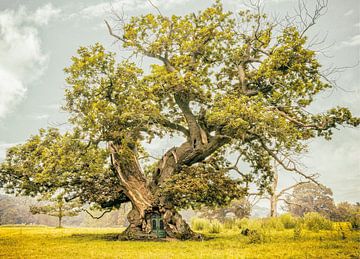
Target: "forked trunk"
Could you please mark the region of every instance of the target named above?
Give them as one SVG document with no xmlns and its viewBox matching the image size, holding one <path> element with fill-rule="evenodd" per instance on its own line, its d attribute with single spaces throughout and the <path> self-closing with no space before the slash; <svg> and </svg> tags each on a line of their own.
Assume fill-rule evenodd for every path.
<svg viewBox="0 0 360 259">
<path fill-rule="evenodd" d="M 194 233 L 186 222 L 182 218 L 180 214 L 170 205 L 164 203 L 164 199 L 156 194 L 156 188 L 151 188 L 148 184 L 136 157 L 131 150 L 121 150 L 120 147 L 110 143 L 109 148 L 111 154 L 112 164 L 119 177 L 123 191 L 130 200 L 132 205 L 132 209 L 127 216 L 129 223 L 129 227 L 124 231 L 125 238 L 134 239 L 142 239 L 159 238 L 157 234 L 159 230 L 164 232 L 166 237 L 182 239 L 188 239 L 193 237 Z M 155 216 L 161 222 L 161 226 L 152 224 Z"/>
</svg>

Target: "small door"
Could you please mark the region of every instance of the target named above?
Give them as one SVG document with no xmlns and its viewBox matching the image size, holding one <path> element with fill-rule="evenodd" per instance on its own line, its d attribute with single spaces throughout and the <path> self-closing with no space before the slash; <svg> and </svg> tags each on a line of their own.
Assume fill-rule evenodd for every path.
<svg viewBox="0 0 360 259">
<path fill-rule="evenodd" d="M 164 223 L 162 217 L 158 214 L 153 214 L 152 219 L 152 232 L 155 233 L 158 238 L 164 238 L 166 237 L 166 233 L 164 229 Z"/>
</svg>

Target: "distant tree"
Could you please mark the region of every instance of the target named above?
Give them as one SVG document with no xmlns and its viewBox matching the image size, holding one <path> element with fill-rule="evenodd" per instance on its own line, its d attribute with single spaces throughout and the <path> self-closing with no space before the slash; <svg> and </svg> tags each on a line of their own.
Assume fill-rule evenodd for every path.
<svg viewBox="0 0 360 259">
<path fill-rule="evenodd" d="M 28 211 L 30 202 L 26 198 L 22 197 L 22 198 L 15 199 L 11 196 L 5 195 L 1 195 L 0 193 L 0 225 L 7 224 L 26 224 L 34 222 L 34 218 L 32 216 Z"/>
<path fill-rule="evenodd" d="M 106 22 L 109 32 L 121 45 L 132 53 L 131 57 L 142 56 L 153 61 L 149 67 L 140 67 L 128 59 L 120 62 L 100 44 L 80 48 L 65 71 L 67 75 L 64 110 L 68 112 L 72 130 L 62 133 L 56 129 L 42 130 L 23 144 L 10 149 L 1 170 L 0 182 L 8 191 L 28 195 L 36 195 L 62 188 L 66 189 L 68 194 L 86 203 L 95 203 L 104 208 L 119 207 L 121 203 L 130 201 L 133 207 L 128 216 L 129 225 L 124 234 L 141 237 L 152 232 L 152 217 L 156 214 L 161 214 L 167 236 L 186 239 L 194 237 L 194 233 L 178 212 L 180 208 L 202 206 L 223 206 L 247 194 L 246 182 L 251 181 L 260 189 L 266 189 L 274 175 L 270 160 L 275 159 L 286 170 L 293 171 L 297 169 L 285 159 L 290 152 L 306 152 L 306 141 L 318 137 L 331 138 L 333 129 L 341 125 L 359 126 L 360 119 L 352 116 L 350 110 L 344 107 L 336 107 L 318 114 L 310 114 L 307 110 L 317 95 L 333 86 L 324 74 L 306 33 L 326 8 L 326 1 L 317 0 L 316 11 L 311 15 L 305 7 L 302 17 L 288 19 L 293 24 L 283 24 L 266 16 L 259 5 L 235 13 L 224 10 L 220 0 L 216 0 L 211 6 L 201 11 L 180 16 L 175 15 L 169 16 L 149 14 L 133 17 L 128 21 L 116 19 L 117 23 L 113 27 Z M 143 141 L 151 142 L 164 136 L 182 136 L 182 144 L 175 146 L 173 142 L 158 161 L 154 161 L 151 173 L 146 175 L 139 159 L 147 155 Z M 239 152 L 243 162 L 249 165 L 249 172 L 239 174 L 239 179 L 234 179 L 227 170 L 226 157 L 229 152 Z"/>
<path fill-rule="evenodd" d="M 249 217 L 251 212 L 251 205 L 247 199 L 243 198 L 244 199 L 236 200 L 232 201 L 228 206 L 215 208 L 208 207 L 204 207 L 199 211 L 200 213 L 200 217 L 206 218 L 209 219 L 216 219 L 222 222 L 227 218 L 233 215 L 233 217 L 240 219 Z"/>
<path fill-rule="evenodd" d="M 59 194 L 54 197 L 50 198 L 49 200 L 52 204 L 34 206 L 30 206 L 30 212 L 35 215 L 36 214 L 43 214 L 56 217 L 58 218 L 58 227 L 62 227 L 62 219 L 67 216 L 76 216 L 82 211 L 79 207 L 79 203 L 73 201 L 67 202 L 64 200 L 64 196 L 63 194 Z"/>
<path fill-rule="evenodd" d="M 323 215 L 323 216 L 330 217 L 335 208 L 335 204 L 332 196 L 333 194 L 330 188 L 328 188 L 322 185 L 318 185 L 314 183 L 306 183 L 297 186 L 294 188 L 292 194 L 287 196 L 285 200 L 286 208 L 291 214 L 298 216 L 302 216 L 306 213 L 311 212 L 317 212 Z"/>
<path fill-rule="evenodd" d="M 302 173 L 300 176 L 295 170 L 295 172 L 294 176 L 298 176 L 302 177 L 293 184 L 288 186 L 282 189 L 279 189 L 278 185 L 279 179 L 279 166 L 275 161 L 274 163 L 274 173 L 273 177 L 272 182 L 269 186 L 267 193 L 267 194 L 264 195 L 265 199 L 268 199 L 270 203 L 270 211 L 269 216 L 272 217 L 276 217 L 278 213 L 277 210 L 279 201 L 284 201 L 286 195 L 288 195 L 290 191 L 304 184 L 311 183 L 318 184 L 316 180 L 315 180 L 317 176 L 316 174 L 309 175 L 311 174 L 306 174 Z"/>
<path fill-rule="evenodd" d="M 359 229 L 360 227 L 360 203 L 350 204 L 352 203 L 346 202 L 341 202 L 336 205 L 336 206 L 331 215 L 331 219 L 334 221 L 345 222 L 349 222 L 351 223 L 353 228 L 355 229 Z"/>
</svg>

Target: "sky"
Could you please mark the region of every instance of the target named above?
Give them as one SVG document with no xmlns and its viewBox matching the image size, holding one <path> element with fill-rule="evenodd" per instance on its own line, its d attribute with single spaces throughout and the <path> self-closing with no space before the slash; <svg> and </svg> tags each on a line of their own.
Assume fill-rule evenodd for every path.
<svg viewBox="0 0 360 259">
<path fill-rule="evenodd" d="M 63 97 L 65 85 L 63 68 L 70 64 L 70 57 L 74 55 L 78 46 L 87 46 L 100 41 L 107 49 L 118 53 L 120 57 L 126 54 L 108 33 L 103 19 L 111 19 L 111 9 L 122 11 L 127 17 L 156 11 L 147 0 L 55 0 L 0 0 L 0 161 L 4 158 L 7 147 L 24 142 L 30 135 L 36 134 L 39 128 L 51 126 L 71 127 L 66 124 L 66 114 L 59 109 L 64 101 Z M 319 39 L 326 37 L 325 42 L 317 47 L 320 51 L 318 57 L 325 69 L 332 66 L 347 67 L 342 73 L 333 75 L 338 87 L 317 97 L 311 107 L 312 112 L 322 112 L 337 105 L 349 107 L 356 116 L 360 115 L 360 0 L 329 0 L 327 12 L 308 32 L 309 39 L 317 35 Z M 335 201 L 360 201 L 360 129 L 341 128 L 335 133 L 332 141 L 317 139 L 309 143 L 309 151 L 302 159 L 307 171 L 320 173 L 320 182 L 333 189 Z M 159 8 L 162 14 L 167 15 L 176 14 L 180 15 L 202 9 L 210 5 L 213 1 L 167 0 L 152 0 Z M 264 9 L 271 14 L 283 16 L 287 13 L 292 14 L 297 6 L 297 0 L 265 0 Z M 160 154 L 172 140 L 164 139 L 148 146 L 151 152 Z M 241 0 L 223 0 L 225 8 L 234 11 L 239 10 L 245 6 Z M 294 179 L 288 174 L 280 175 L 280 188 L 288 186 Z M 313 1 L 308 0 L 308 5 L 311 10 Z"/>
</svg>

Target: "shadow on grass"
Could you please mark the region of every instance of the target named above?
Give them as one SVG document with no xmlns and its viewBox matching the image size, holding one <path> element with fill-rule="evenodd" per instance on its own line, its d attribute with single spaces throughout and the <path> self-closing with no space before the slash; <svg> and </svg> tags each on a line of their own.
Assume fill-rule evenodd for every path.
<svg viewBox="0 0 360 259">
<path fill-rule="evenodd" d="M 123 235 L 122 233 L 105 233 L 101 234 L 95 233 L 76 233 L 78 234 L 73 234 L 69 236 L 61 237 L 59 237 L 59 239 L 66 240 L 70 240 L 78 242 L 97 241 L 119 241 L 152 242 L 163 242 L 180 241 L 178 242 L 184 241 L 188 241 L 186 240 L 181 240 L 170 238 L 148 238 L 132 239 Z M 211 236 L 202 236 L 202 238 L 200 239 L 193 239 L 190 241 L 205 241 L 215 239 L 215 237 Z"/>
<path fill-rule="evenodd" d="M 100 241 L 116 241 L 120 240 L 117 238 L 121 235 L 120 234 L 114 233 L 106 233 L 102 234 L 94 233 L 80 233 L 78 234 L 73 234 L 68 236 L 56 237 L 56 239 L 60 239 L 65 241 L 65 240 L 77 242 Z"/>
</svg>

